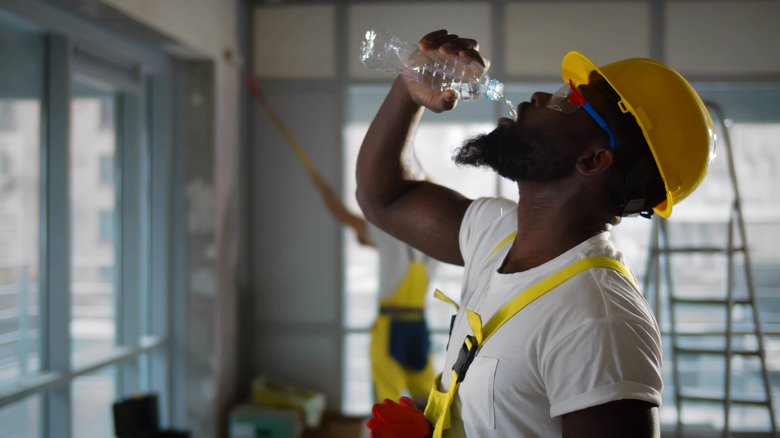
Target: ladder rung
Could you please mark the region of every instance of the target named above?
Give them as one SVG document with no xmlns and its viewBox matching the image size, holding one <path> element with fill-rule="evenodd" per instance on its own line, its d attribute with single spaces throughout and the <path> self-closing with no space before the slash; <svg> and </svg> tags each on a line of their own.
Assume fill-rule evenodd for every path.
<svg viewBox="0 0 780 438">
<path fill-rule="evenodd" d="M 723 349 L 710 349 L 694 348 L 690 348 L 675 346 L 674 348 L 675 352 L 693 354 L 703 354 L 718 355 L 725 356 L 727 352 Z M 740 350 L 734 349 L 731 351 L 731 355 L 748 356 L 760 356 L 760 352 L 757 350 Z"/>
<path fill-rule="evenodd" d="M 707 396 L 701 395 L 696 395 L 689 393 L 679 393 L 678 395 L 682 400 L 694 401 L 718 403 L 724 403 L 727 401 L 722 397 Z M 769 407 L 769 402 L 765 400 L 730 397 L 730 403 L 733 404 L 747 405 L 754 406 Z"/>
<path fill-rule="evenodd" d="M 742 398 L 731 398 L 731 403 L 736 404 L 767 407 L 769 406 L 769 402 L 765 400 L 748 399 Z"/>
<path fill-rule="evenodd" d="M 699 298 L 681 298 L 672 296 L 671 299 L 674 304 L 685 304 L 708 305 L 727 305 L 729 300 L 723 299 Z M 732 301 L 732 304 L 737 305 L 749 305 L 752 303 L 748 300 L 744 299 L 736 299 Z"/>
<path fill-rule="evenodd" d="M 678 247 L 656 248 L 652 250 L 661 253 L 724 253 L 724 254 L 741 252 L 745 252 L 745 247 L 739 246 L 731 248 L 723 247 Z"/>
</svg>

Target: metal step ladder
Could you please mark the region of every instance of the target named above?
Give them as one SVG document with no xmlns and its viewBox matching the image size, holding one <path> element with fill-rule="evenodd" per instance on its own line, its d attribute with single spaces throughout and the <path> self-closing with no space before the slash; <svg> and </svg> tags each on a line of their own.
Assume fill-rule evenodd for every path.
<svg viewBox="0 0 780 438">
<path fill-rule="evenodd" d="M 706 102 L 721 137 L 718 146 L 718 159 L 726 161 L 733 197 L 728 218 L 725 244 L 674 244 L 667 220 L 657 217 L 652 220 L 643 289 L 661 324 L 661 315 L 667 315 L 668 333 L 671 343 L 671 363 L 677 420 L 676 437 L 682 438 L 684 427 L 683 408 L 687 402 L 723 404 L 723 438 L 729 437 L 731 432 L 730 418 L 733 407 L 751 407 L 755 409 L 766 410 L 771 428 L 771 437 L 777 438 L 777 429 L 767 366 L 764 335 L 759 315 L 742 210 L 728 129 L 730 124 L 717 104 Z M 682 376 L 685 371 L 684 357 L 702 357 L 722 362 L 723 371 L 722 391 L 698 392 L 685 387 Z M 696 262 L 705 258 L 724 258 L 726 263 L 724 289 L 719 295 L 704 285 L 683 284 L 674 276 L 681 277 L 675 269 L 687 256 L 689 266 L 684 266 L 695 275 L 707 275 L 696 270 Z M 733 368 L 735 361 L 757 361 L 761 380 L 763 395 L 733 395 Z M 686 308 L 708 318 L 711 325 L 716 324 L 720 327 L 714 331 L 711 327 L 696 327 L 687 330 L 681 322 Z M 735 285 L 739 280 L 744 286 L 739 289 Z"/>
</svg>

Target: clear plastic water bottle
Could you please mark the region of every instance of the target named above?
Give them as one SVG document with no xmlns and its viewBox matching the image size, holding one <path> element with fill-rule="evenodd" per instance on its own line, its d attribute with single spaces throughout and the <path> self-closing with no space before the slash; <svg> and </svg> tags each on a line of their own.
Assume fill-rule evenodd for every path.
<svg viewBox="0 0 780 438">
<path fill-rule="evenodd" d="M 464 59 L 457 55 L 443 55 L 437 51 L 419 51 L 417 45 L 402 40 L 391 32 L 375 29 L 366 31 L 361 46 L 361 61 L 365 66 L 375 70 L 395 72 L 432 89 L 442 91 L 450 88 L 457 93 L 460 100 L 466 101 L 484 97 L 491 100 L 504 102 L 509 108 L 514 119 L 516 119 L 516 108 L 503 97 L 504 86 L 502 83 L 490 78 L 479 63 Z"/>
</svg>

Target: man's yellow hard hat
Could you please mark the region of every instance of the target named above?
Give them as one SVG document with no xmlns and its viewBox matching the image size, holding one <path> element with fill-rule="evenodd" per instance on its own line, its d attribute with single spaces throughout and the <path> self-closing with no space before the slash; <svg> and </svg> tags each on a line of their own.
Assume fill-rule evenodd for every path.
<svg viewBox="0 0 780 438">
<path fill-rule="evenodd" d="M 664 218 L 670 216 L 673 206 L 692 193 L 704 178 L 715 151 L 715 134 L 712 120 L 704 104 L 692 86 L 678 73 L 661 62 L 645 58 L 633 58 L 615 62 L 599 67 L 579 52 L 570 52 L 563 58 L 562 73 L 564 81 L 571 80 L 575 87 L 589 83 L 593 72 L 597 73 L 607 81 L 620 97 L 619 106 L 623 113 L 630 112 L 635 118 L 651 150 L 666 187 L 666 200 L 654 208 L 655 212 Z"/>
</svg>

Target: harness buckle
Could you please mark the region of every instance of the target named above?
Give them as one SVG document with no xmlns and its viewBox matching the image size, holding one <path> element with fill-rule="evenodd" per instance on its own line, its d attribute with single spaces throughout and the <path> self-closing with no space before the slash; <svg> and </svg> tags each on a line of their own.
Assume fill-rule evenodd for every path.
<svg viewBox="0 0 780 438">
<path fill-rule="evenodd" d="M 477 342 L 473 335 L 467 335 L 461 348 L 458 354 L 458 358 L 453 366 L 453 370 L 457 373 L 457 382 L 459 383 L 463 381 L 466 373 L 476 355 L 477 349 Z M 470 341 L 472 347 L 469 347 L 467 341 Z"/>
</svg>

